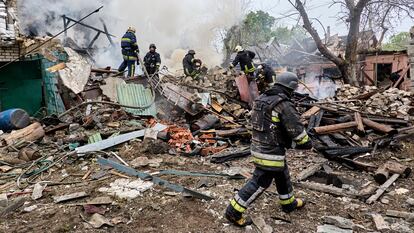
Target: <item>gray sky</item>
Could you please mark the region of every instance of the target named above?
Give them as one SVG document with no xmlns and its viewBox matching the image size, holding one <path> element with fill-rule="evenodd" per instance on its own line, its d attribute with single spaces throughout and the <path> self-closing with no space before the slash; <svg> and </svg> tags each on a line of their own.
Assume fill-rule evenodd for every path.
<svg viewBox="0 0 414 233">
<path fill-rule="evenodd" d="M 337 20 L 336 16 L 340 9 L 339 5 L 329 7 L 333 0 L 308 0 L 308 13 L 310 17 L 318 18 L 322 23 L 324 27 L 331 26 L 331 34 L 338 33 L 341 35 L 347 34 L 347 29 L 345 24 Z M 294 12 L 292 7 L 290 3 L 286 0 L 253 0 L 251 7 L 254 10 L 262 10 L 267 12 L 273 16 L 277 18 L 284 17 L 282 16 Z M 408 19 L 403 21 L 400 25 L 396 25 L 395 31 L 388 34 L 394 34 L 395 32 L 408 31 L 414 24 L 414 20 Z M 291 19 L 283 19 L 281 22 L 285 25 L 297 25 L 297 16 L 295 16 Z M 322 27 L 316 22 L 316 27 L 319 32 L 323 33 Z"/>
</svg>

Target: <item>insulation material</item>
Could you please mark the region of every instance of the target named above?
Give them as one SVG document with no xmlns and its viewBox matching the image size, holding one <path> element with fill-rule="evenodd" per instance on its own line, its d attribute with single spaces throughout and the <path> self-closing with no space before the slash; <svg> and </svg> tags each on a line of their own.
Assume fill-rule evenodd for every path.
<svg viewBox="0 0 414 233">
<path fill-rule="evenodd" d="M 86 59 L 85 59 L 73 50 L 69 48 L 65 47 L 65 51 L 68 55 L 69 59 L 66 63 L 66 68 L 59 71 L 59 75 L 64 85 L 71 90 L 76 94 L 78 94 L 84 90 L 84 88 L 88 81 L 91 71 L 91 66 Z"/>
</svg>

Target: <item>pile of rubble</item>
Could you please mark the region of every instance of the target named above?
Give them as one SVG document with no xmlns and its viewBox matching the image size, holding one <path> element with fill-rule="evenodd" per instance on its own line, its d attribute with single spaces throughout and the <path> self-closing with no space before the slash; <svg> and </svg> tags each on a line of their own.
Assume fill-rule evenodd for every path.
<svg viewBox="0 0 414 233">
<path fill-rule="evenodd" d="M 406 118 L 414 113 L 413 108 L 413 93 L 395 88 L 383 89 L 379 89 L 374 86 L 365 86 L 361 88 L 355 87 L 347 84 L 338 89 L 335 99 L 337 100 L 346 102 L 347 107 L 357 109 L 361 111 L 365 111 L 370 114 L 392 117 L 402 118 L 402 119 Z M 356 100 L 352 102 L 347 101 Z"/>
<path fill-rule="evenodd" d="M 413 96 L 411 92 L 400 90 L 396 88 L 391 88 L 381 93 L 377 93 L 368 99 L 365 103 L 366 107 L 366 111 L 372 114 L 379 114 L 383 113 L 387 116 L 403 118 L 407 116 L 412 114 L 413 105 L 412 104 Z"/>
</svg>

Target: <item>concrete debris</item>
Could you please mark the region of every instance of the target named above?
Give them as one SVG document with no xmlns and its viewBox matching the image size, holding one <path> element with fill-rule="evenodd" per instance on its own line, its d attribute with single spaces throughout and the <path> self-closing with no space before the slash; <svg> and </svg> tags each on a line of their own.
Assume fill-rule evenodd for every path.
<svg viewBox="0 0 414 233">
<path fill-rule="evenodd" d="M 414 206 L 414 198 L 408 198 L 406 201 L 407 204 L 411 206 Z"/>
<path fill-rule="evenodd" d="M 118 179 L 111 183 L 109 188 L 103 187 L 98 189 L 98 191 L 107 193 L 109 195 L 117 197 L 117 198 L 131 200 L 136 198 L 143 195 L 141 194 L 146 191 L 151 188 L 152 188 L 153 184 L 152 182 L 146 181 L 142 181 L 141 179 L 137 179 L 132 181 L 128 179 Z"/>
<path fill-rule="evenodd" d="M 43 192 L 46 187 L 47 187 L 47 183 L 43 183 L 39 182 L 40 183 L 36 183 L 34 186 L 31 198 L 34 200 L 38 200 L 39 199 L 43 196 Z"/>
<path fill-rule="evenodd" d="M 354 231 L 349 229 L 344 229 L 337 227 L 333 225 L 324 224 L 326 225 L 317 226 L 317 233 L 351 233 Z"/>
<path fill-rule="evenodd" d="M 375 224 L 377 230 L 380 231 L 389 230 L 390 228 L 389 224 L 388 224 L 380 214 L 372 214 L 372 217 Z"/>
<path fill-rule="evenodd" d="M 395 232 L 402 233 L 414 233 L 413 226 L 408 223 L 404 221 L 398 221 L 400 222 L 393 223 L 390 228 Z"/>
<path fill-rule="evenodd" d="M 266 223 L 264 219 L 262 218 L 264 217 L 257 217 L 253 219 L 253 222 L 255 225 L 259 230 L 259 232 L 266 233 L 270 233 L 274 232 L 272 227 Z"/>
<path fill-rule="evenodd" d="M 114 226 L 109 219 L 105 218 L 103 215 L 96 213 L 92 215 L 88 222 L 93 228 L 98 229 L 105 225 L 113 227 Z"/>
<path fill-rule="evenodd" d="M 2 193 L 1 195 L 0 193 L 0 207 L 6 207 L 8 204 L 8 198 L 6 193 Z"/>
<path fill-rule="evenodd" d="M 84 90 L 85 86 L 88 82 L 91 71 L 92 66 L 81 56 L 76 52 L 70 48 L 65 48 L 65 52 L 69 55 L 69 60 L 66 64 L 66 68 L 62 69 L 58 71 L 60 78 L 65 86 L 71 90 L 76 94 L 78 94 Z"/>
<path fill-rule="evenodd" d="M 353 229 L 354 225 L 355 224 L 351 221 L 353 220 L 348 219 L 338 216 L 323 216 L 322 220 L 323 218 L 324 223 L 334 225 L 341 228 L 346 229 Z"/>
<path fill-rule="evenodd" d="M 33 205 L 31 206 L 25 207 L 23 210 L 23 211 L 28 213 L 32 212 L 38 208 L 38 206 L 37 205 Z"/>
</svg>

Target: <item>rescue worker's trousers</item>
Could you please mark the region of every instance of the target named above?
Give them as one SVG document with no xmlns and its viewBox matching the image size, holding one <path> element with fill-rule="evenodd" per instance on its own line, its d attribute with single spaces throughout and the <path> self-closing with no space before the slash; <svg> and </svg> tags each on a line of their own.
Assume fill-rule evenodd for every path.
<svg viewBox="0 0 414 233">
<path fill-rule="evenodd" d="M 136 60 L 125 60 L 124 58 L 124 60 L 118 69 L 119 72 L 121 72 L 125 71 L 126 68 L 128 68 L 128 77 L 134 77 L 135 73 L 135 70 L 136 66 L 135 67 Z"/>
<path fill-rule="evenodd" d="M 280 203 L 284 209 L 284 207 L 289 208 L 295 202 L 295 198 L 293 194 L 293 189 L 290 178 L 289 170 L 287 165 L 285 162 L 285 167 L 278 171 L 269 171 L 256 167 L 252 179 L 248 181 L 246 185 L 240 190 L 232 200 L 226 211 L 230 214 L 236 217 L 236 219 L 266 190 L 271 184 L 274 179 L 279 197 Z"/>
</svg>

